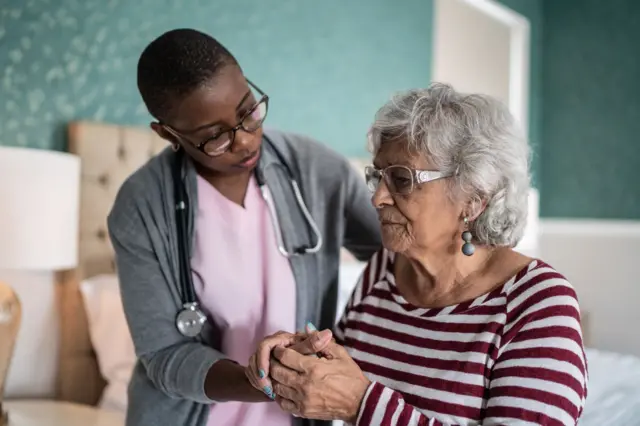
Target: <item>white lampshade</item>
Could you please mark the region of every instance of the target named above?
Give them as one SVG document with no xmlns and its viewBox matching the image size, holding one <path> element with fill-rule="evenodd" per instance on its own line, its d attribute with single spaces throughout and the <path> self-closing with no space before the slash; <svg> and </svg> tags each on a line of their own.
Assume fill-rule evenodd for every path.
<svg viewBox="0 0 640 426">
<path fill-rule="evenodd" d="M 9 270 L 53 270 L 70 269 L 77 265 L 78 251 L 80 160 L 77 156 L 60 152 L 35 149 L 0 147 L 0 269 Z"/>
</svg>

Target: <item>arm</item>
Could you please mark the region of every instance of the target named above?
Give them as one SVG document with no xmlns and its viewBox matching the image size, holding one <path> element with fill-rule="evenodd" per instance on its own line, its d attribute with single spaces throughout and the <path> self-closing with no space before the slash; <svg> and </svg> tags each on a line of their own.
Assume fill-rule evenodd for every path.
<svg viewBox="0 0 640 426">
<path fill-rule="evenodd" d="M 580 330 L 577 303 L 574 296 L 563 294 L 559 289 L 557 295 L 542 301 L 531 307 L 514 323 L 505 326 L 505 335 L 513 336 L 507 344 L 502 347 L 491 377 L 485 414 L 481 424 L 485 426 L 550 425 L 566 426 L 576 425 L 582 411 L 586 395 L 586 365 Z M 375 382 L 368 387 L 355 425 L 360 426 L 378 425 L 383 426 L 455 426 L 454 424 L 441 422 L 406 403 L 401 393 Z"/>
<path fill-rule="evenodd" d="M 210 403 L 214 400 L 265 400 L 265 396 L 254 390 L 245 377 L 242 367 L 226 359 L 223 354 L 199 342 L 181 335 L 174 324 L 179 307 L 176 298 L 177 287 L 172 277 L 163 273 L 160 262 L 171 262 L 165 258 L 158 259 L 159 250 L 155 250 L 156 245 L 163 244 L 159 235 L 155 236 L 148 231 L 136 202 L 141 197 L 125 184 L 108 219 L 109 234 L 114 247 L 124 309 L 136 352 L 154 386 L 169 397 L 187 399 L 202 403 Z"/>
<path fill-rule="evenodd" d="M 359 261 L 368 261 L 374 253 L 382 247 L 382 242 L 380 232 L 380 226 L 377 214 L 371 202 L 371 194 L 366 185 L 363 178 L 354 168 L 351 164 L 348 164 L 345 212 L 344 247 L 356 257 Z"/>
</svg>

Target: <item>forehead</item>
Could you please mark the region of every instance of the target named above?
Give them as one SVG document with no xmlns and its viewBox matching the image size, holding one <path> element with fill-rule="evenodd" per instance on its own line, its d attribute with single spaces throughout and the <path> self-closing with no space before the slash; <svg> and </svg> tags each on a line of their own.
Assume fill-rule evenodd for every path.
<svg viewBox="0 0 640 426">
<path fill-rule="evenodd" d="M 250 91 L 245 78 L 238 67 L 226 67 L 213 77 L 210 82 L 194 90 L 179 101 L 176 107 L 170 124 L 177 129 L 186 130 L 197 129 L 204 126 L 216 124 L 234 126 L 237 119 L 237 109 L 243 101 L 247 100 L 247 95 Z"/>
<path fill-rule="evenodd" d="M 416 169 L 429 169 L 432 165 L 427 157 L 409 148 L 407 141 L 403 138 L 383 142 L 380 146 L 374 157 L 374 165 L 377 167 L 382 168 L 394 165 L 401 165 Z"/>
</svg>

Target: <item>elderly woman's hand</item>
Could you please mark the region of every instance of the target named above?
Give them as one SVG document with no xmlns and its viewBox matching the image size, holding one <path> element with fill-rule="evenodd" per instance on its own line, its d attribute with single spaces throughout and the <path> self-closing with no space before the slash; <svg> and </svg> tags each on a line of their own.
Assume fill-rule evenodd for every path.
<svg viewBox="0 0 640 426">
<path fill-rule="evenodd" d="M 297 416 L 313 419 L 326 420 L 341 420 L 351 423 L 355 423 L 361 403 L 370 383 L 358 366 L 343 347 L 332 341 L 327 344 L 325 348 L 316 352 L 323 354 L 321 358 L 304 356 L 294 350 L 280 346 L 274 348 L 273 353 L 276 360 L 272 360 L 271 369 L 271 374 L 274 384 L 273 388 L 277 396 L 276 400 L 282 409 Z"/>
<path fill-rule="evenodd" d="M 272 383 L 270 379 L 270 359 L 274 348 L 279 347 L 288 347 L 292 350 L 304 355 L 312 355 L 322 351 L 331 339 L 332 335 L 330 331 L 317 332 L 311 323 L 306 326 L 306 333 L 291 333 L 280 331 L 263 339 L 257 348 L 256 352 L 250 357 L 249 362 L 245 370 L 245 375 L 253 386 L 257 389 L 262 391 L 272 399 L 275 399 Z"/>
</svg>

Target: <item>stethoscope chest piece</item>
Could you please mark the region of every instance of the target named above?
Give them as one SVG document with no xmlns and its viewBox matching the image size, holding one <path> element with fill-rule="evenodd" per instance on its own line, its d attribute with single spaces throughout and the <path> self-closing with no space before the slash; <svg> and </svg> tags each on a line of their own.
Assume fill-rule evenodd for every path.
<svg viewBox="0 0 640 426">
<path fill-rule="evenodd" d="M 176 325 L 181 334 L 188 337 L 194 337 L 200 334 L 206 321 L 206 317 L 202 311 L 199 308 L 197 303 L 186 303 L 179 312 L 176 318 Z"/>
</svg>

